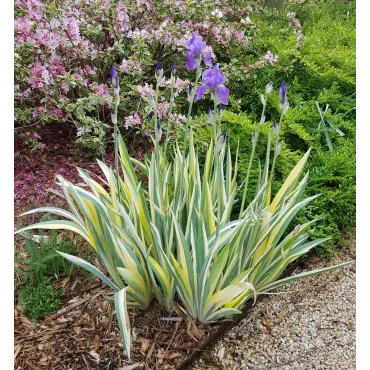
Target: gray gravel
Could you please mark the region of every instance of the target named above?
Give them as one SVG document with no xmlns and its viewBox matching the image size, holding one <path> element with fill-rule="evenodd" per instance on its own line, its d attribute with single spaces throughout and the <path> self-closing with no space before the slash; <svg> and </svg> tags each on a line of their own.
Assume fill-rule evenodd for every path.
<svg viewBox="0 0 370 370">
<path fill-rule="evenodd" d="M 229 369 L 310 370 L 346 370 L 355 369 L 355 263 L 340 270 L 320 275 L 288 285 L 278 291 L 287 293 L 269 296 L 260 300 L 250 311 L 247 317 L 231 330 L 196 362 L 192 369 Z M 355 250 L 353 246 L 344 249 L 340 256 L 329 259 L 315 257 L 308 261 L 303 269 L 297 271 L 309 270 L 355 259 Z"/>
</svg>

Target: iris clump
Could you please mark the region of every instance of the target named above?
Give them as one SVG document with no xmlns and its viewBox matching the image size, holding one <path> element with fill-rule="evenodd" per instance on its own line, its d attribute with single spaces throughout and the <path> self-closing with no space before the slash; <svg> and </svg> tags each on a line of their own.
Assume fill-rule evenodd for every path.
<svg viewBox="0 0 370 370">
<path fill-rule="evenodd" d="M 308 173 L 300 180 L 310 149 L 299 161 L 275 196 L 271 195 L 274 167 L 282 145 L 278 130 L 276 134 L 273 162 L 270 167 L 271 125 L 267 123 L 264 114 L 272 84 L 268 86 L 264 97 L 261 118 L 256 132 L 252 137 L 253 144 L 246 178 L 238 186 L 238 152 L 234 164 L 226 131 L 221 128 L 221 104 L 228 105 L 229 89 L 223 85 L 227 82 L 218 65 L 203 72 L 201 86 L 197 87 L 201 72 L 201 59 L 203 55 L 205 65 L 211 67 L 211 51 L 198 35 L 194 34 L 187 44 L 186 65 L 191 70 L 196 69 L 194 84 L 189 84 L 189 104 L 182 152 L 176 141 L 174 150 L 169 157 L 166 151 L 170 126 L 158 123 L 158 100 L 162 77 L 162 65 L 156 68 L 156 94 L 150 103 L 153 109 L 154 150 L 144 163 L 130 157 L 121 135 L 115 135 L 116 168 L 112 169 L 102 162 L 98 161 L 105 178 L 103 187 L 82 170 L 78 170 L 89 191 L 58 176 L 58 180 L 71 211 L 50 207 L 33 210 L 25 214 L 50 211 L 69 220 L 36 223 L 18 231 L 41 228 L 72 230 L 82 236 L 91 246 L 107 273 L 80 258 L 64 253 L 59 254 L 86 269 L 110 286 L 114 292 L 115 309 L 126 352 L 130 358 L 131 333 L 127 308 L 147 309 L 154 297 L 164 309 L 171 312 L 177 300 L 189 315 L 203 323 L 210 323 L 240 313 L 245 302 L 292 281 L 334 269 L 342 265 L 306 272 L 282 280 L 278 279 L 290 263 L 328 238 L 310 241 L 308 231 L 315 220 L 303 224 L 289 233 L 289 226 L 296 213 L 316 197 L 301 199 L 308 180 Z M 214 132 L 204 164 L 199 161 L 191 127 L 191 113 L 196 90 L 196 101 L 201 99 L 206 91 L 210 91 L 214 104 L 214 112 L 207 113 Z M 260 130 L 262 125 L 269 125 L 265 164 L 260 166 L 254 199 L 244 207 L 251 168 Z M 279 126 L 287 108 L 286 87 L 285 82 L 280 89 L 280 101 L 283 106 Z M 114 94 L 120 89 L 114 66 L 111 75 Z M 236 193 L 244 183 L 244 192 L 240 209 Z M 137 170 L 147 179 L 147 190 L 142 187 Z M 162 130 L 166 130 L 165 145 L 160 145 Z M 236 208 L 240 211 L 238 219 L 232 218 Z M 117 113 L 119 98 L 117 94 L 114 101 Z"/>
</svg>

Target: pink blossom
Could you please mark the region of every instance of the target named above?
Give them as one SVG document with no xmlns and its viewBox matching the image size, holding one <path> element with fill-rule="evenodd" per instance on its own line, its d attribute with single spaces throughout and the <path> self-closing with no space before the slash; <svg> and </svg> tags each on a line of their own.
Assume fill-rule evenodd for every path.
<svg viewBox="0 0 370 370">
<path fill-rule="evenodd" d="M 152 89 L 146 82 L 144 86 L 139 85 L 136 87 L 138 91 L 140 97 L 143 98 L 147 99 L 149 100 L 154 98 L 155 93 L 153 89 Z"/>
<path fill-rule="evenodd" d="M 40 62 L 37 62 L 35 66 L 30 70 L 30 80 L 32 84 L 31 86 L 34 88 L 41 88 L 45 86 L 50 84 L 51 78 L 49 71 L 43 66 L 42 66 Z"/>
<path fill-rule="evenodd" d="M 167 102 L 163 103 L 158 103 L 158 117 L 161 119 L 167 118 L 167 113 L 170 104 Z"/>
<path fill-rule="evenodd" d="M 79 27 L 79 21 L 74 17 L 70 16 L 63 19 L 63 27 L 64 31 L 67 35 L 68 38 L 71 43 L 76 42 L 78 43 L 81 39 Z"/>
<path fill-rule="evenodd" d="M 278 56 L 275 56 L 268 50 L 264 58 L 266 60 L 271 64 L 272 64 L 272 65 L 276 63 L 278 59 Z"/>
<path fill-rule="evenodd" d="M 65 82 L 63 82 L 60 86 L 64 93 L 68 93 L 70 89 L 70 87 L 69 83 Z"/>
<path fill-rule="evenodd" d="M 33 111 L 32 116 L 34 118 L 36 118 L 40 116 L 40 114 L 42 114 L 45 110 L 45 108 L 43 107 L 38 107 L 37 109 Z"/>
<path fill-rule="evenodd" d="M 52 110 L 53 115 L 54 114 L 59 118 L 63 117 L 63 115 L 64 115 L 62 110 L 58 108 L 56 108 Z"/>
<path fill-rule="evenodd" d="M 126 129 L 133 126 L 141 125 L 142 123 L 141 119 L 137 113 L 136 113 L 133 115 L 129 116 L 125 118 L 125 124 L 124 124 Z"/>
<path fill-rule="evenodd" d="M 96 74 L 97 67 L 96 69 L 95 65 L 94 67 L 89 66 L 91 65 L 86 65 L 85 68 L 86 73 L 90 75 L 92 75 Z"/>
<path fill-rule="evenodd" d="M 126 59 L 123 59 L 121 64 L 120 67 L 121 72 L 126 73 L 130 73 L 131 70 L 130 61 Z"/>
<path fill-rule="evenodd" d="M 99 96 L 102 97 L 110 96 L 110 94 L 109 87 L 105 84 L 102 84 L 98 85 L 92 86 L 93 91 Z"/>
</svg>

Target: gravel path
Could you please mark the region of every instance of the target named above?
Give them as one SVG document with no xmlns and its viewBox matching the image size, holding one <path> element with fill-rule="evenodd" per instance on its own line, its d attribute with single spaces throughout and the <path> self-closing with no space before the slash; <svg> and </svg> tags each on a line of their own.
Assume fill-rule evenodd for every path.
<svg viewBox="0 0 370 370">
<path fill-rule="evenodd" d="M 221 369 L 234 370 L 238 369 L 273 370 L 346 370 L 355 369 L 355 263 L 340 270 L 290 284 L 278 291 L 287 293 L 268 296 L 260 300 L 251 310 L 248 316 L 244 319 L 223 338 L 217 342 L 211 350 L 206 352 L 193 366 L 193 370 L 210 369 Z M 345 247 L 340 256 L 328 260 L 315 257 L 310 260 L 302 270 L 308 270 L 355 259 L 355 246 Z"/>
</svg>

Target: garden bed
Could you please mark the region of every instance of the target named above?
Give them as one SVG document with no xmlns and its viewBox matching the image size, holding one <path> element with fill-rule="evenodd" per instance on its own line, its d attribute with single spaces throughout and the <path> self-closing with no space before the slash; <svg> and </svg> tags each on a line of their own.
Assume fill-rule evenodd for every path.
<svg viewBox="0 0 370 370">
<path fill-rule="evenodd" d="M 31 369 L 116 369 L 135 364 L 145 364 L 146 369 L 174 369 L 180 364 L 182 360 L 195 351 L 200 344 L 206 340 L 219 328 L 221 324 L 209 325 L 200 325 L 194 320 L 184 314 L 177 306 L 171 317 L 160 309 L 158 305 L 154 304 L 146 311 L 129 310 L 133 334 L 137 336 L 133 343 L 132 354 L 132 360 L 128 361 L 123 349 L 122 341 L 113 309 L 113 305 L 106 300 L 113 295 L 110 289 L 100 283 L 76 280 L 60 282 L 65 285 L 66 296 L 73 297 L 57 313 L 48 315 L 34 326 L 31 321 L 21 313 L 18 306 L 15 310 L 15 369 Z"/>
<path fill-rule="evenodd" d="M 126 369 L 142 368 L 149 369 L 169 369 L 184 370 L 211 345 L 247 315 L 253 304 L 251 301 L 246 304 L 241 315 L 234 316 L 233 319 L 220 321 L 216 324 L 202 325 L 186 315 L 178 305 L 170 316 L 155 303 L 147 311 L 129 310 L 130 319 L 134 339 L 131 362 L 125 355 L 113 306 L 109 301 L 113 292 L 103 284 L 93 281 L 65 279 L 58 284 L 65 290 L 66 303 L 62 309 L 38 321 L 36 326 L 21 312 L 19 305 L 15 309 L 15 368 L 20 370 L 45 368 L 46 369 L 81 369 Z M 304 261 L 300 260 L 290 266 L 281 278 L 291 275 Z"/>
</svg>

